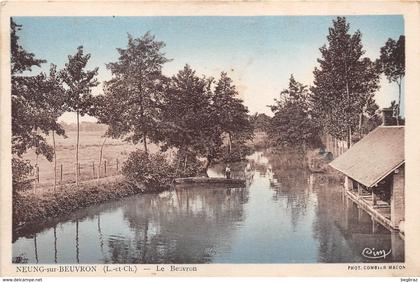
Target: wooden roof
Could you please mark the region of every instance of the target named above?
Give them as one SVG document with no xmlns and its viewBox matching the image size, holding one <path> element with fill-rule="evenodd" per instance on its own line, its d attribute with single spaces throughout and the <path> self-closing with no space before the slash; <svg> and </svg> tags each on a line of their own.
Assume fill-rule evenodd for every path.
<svg viewBox="0 0 420 282">
<path fill-rule="evenodd" d="M 344 153 L 331 162 L 330 165 L 341 172 L 367 187 L 371 187 L 375 185 L 403 163 L 405 159 L 404 154 L 404 126 L 379 126 L 354 145 Z"/>
</svg>

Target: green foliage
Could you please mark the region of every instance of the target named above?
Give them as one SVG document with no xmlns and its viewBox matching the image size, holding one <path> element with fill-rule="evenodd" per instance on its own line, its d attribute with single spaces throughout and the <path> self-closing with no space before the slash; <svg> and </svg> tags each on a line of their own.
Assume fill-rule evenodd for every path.
<svg viewBox="0 0 420 282">
<path fill-rule="evenodd" d="M 367 114 L 368 104 L 372 102 L 375 93 L 379 87 L 379 75 L 375 65 L 369 58 L 363 56 L 365 52 L 361 40 L 362 35 L 359 30 L 352 34 L 349 33 L 350 26 L 344 17 L 339 17 L 333 21 L 333 26 L 329 28 L 329 33 L 327 37 L 328 44 L 320 48 L 322 58 L 318 59 L 319 65 L 314 71 L 314 85 L 311 89 L 312 93 L 313 117 L 315 117 L 322 129 L 333 136 L 340 139 L 350 138 L 351 133 L 360 128 L 360 120 L 363 114 Z"/>
<path fill-rule="evenodd" d="M 20 183 L 25 186 L 30 184 L 25 181 L 29 168 L 20 158 L 28 149 L 35 148 L 36 155 L 42 155 L 51 161 L 53 157 L 53 149 L 46 141 L 45 136 L 53 131 L 60 135 L 64 135 L 64 129 L 57 123 L 57 119 L 65 110 L 65 96 L 61 81 L 57 73 L 56 66 L 51 65 L 49 74 L 41 73 L 37 75 L 26 75 L 25 72 L 31 71 L 34 66 L 39 67 L 45 60 L 36 59 L 34 53 L 28 53 L 19 43 L 19 38 L 16 33 L 21 30 L 21 26 L 17 24 L 11 18 L 11 80 L 12 126 L 12 154 L 14 155 L 13 162 L 13 188 L 19 187 Z"/>
<path fill-rule="evenodd" d="M 230 151 L 227 145 L 224 145 L 221 150 L 227 153 L 221 154 L 221 155 L 220 159 L 218 161 L 225 163 L 234 162 L 236 162 L 244 160 L 246 156 L 251 154 L 253 150 L 250 147 L 243 143 L 236 142 L 234 143 L 233 143 L 231 148 Z"/>
<path fill-rule="evenodd" d="M 19 38 L 16 33 L 22 29 L 22 25 L 19 25 L 14 22 L 13 18 L 11 18 L 11 71 L 12 75 L 22 73 L 25 71 L 31 71 L 33 66 L 40 67 L 42 63 L 47 62 L 44 60 L 35 58 L 35 54 L 27 52 L 19 43 Z"/>
<path fill-rule="evenodd" d="M 377 61 L 380 71 L 385 74 L 389 82 L 397 82 L 399 89 L 399 100 L 396 108 L 397 125 L 399 125 L 399 118 L 401 110 L 400 108 L 401 100 L 401 88 L 402 80 L 405 75 L 405 36 L 401 35 L 397 41 L 389 38 L 385 44 L 380 50 L 381 55 Z"/>
<path fill-rule="evenodd" d="M 197 157 L 203 157 L 207 159 L 203 170 L 206 171 L 213 161 L 222 157 L 223 153 L 223 134 L 227 134 L 230 142 L 242 142 L 252 137 L 252 128 L 247 114 L 248 110 L 237 97 L 237 93 L 231 79 L 223 72 L 219 81 L 215 83 L 213 78 L 198 77 L 190 66 L 186 65 L 183 70 L 179 71 L 171 80 L 168 89 L 164 92 L 161 116 L 163 128 L 163 149 L 175 147 L 182 152 L 192 153 Z M 215 87 L 213 92 L 213 84 Z"/>
<path fill-rule="evenodd" d="M 243 101 L 237 97 L 238 93 L 232 80 L 225 72 L 221 72 L 221 76 L 216 85 L 212 99 L 213 106 L 216 112 L 217 111 L 216 115 L 222 131 L 228 134 L 230 138 L 235 139 L 239 134 L 241 138 L 251 139 L 253 130 L 248 115 L 248 109 L 243 105 Z"/>
<path fill-rule="evenodd" d="M 270 121 L 268 132 L 268 135 L 274 144 L 273 145 L 298 147 L 301 146 L 316 146 L 319 142 L 319 129 L 315 122 L 312 118 L 309 109 L 309 92 L 307 86 L 300 83 L 294 79 L 293 75 L 291 75 L 288 89 L 284 89 L 280 94 L 280 100 L 275 100 L 276 104 L 270 107 L 275 115 Z"/>
<path fill-rule="evenodd" d="M 174 175 L 177 177 L 191 177 L 196 176 L 202 172 L 203 170 L 203 164 L 197 158 L 194 152 L 178 150 L 178 151 L 172 164 L 174 168 Z"/>
<path fill-rule="evenodd" d="M 83 46 L 78 46 L 76 54 L 68 56 L 68 61 L 65 65 L 64 69 L 60 71 L 60 77 L 63 81 L 66 92 L 66 106 L 68 111 L 75 112 L 77 117 L 77 128 L 76 151 L 76 164 L 78 167 L 79 161 L 79 115 L 83 116 L 90 113 L 92 111 L 94 100 L 92 93 L 92 88 L 97 86 L 99 83 L 96 78 L 98 74 L 98 68 L 89 71 L 85 69 L 89 60 L 91 55 L 89 54 L 84 55 Z M 79 170 L 76 168 L 76 185 L 79 185 Z"/>
<path fill-rule="evenodd" d="M 381 47 L 380 52 L 381 54 L 379 59 L 377 62 L 379 65 L 380 69 L 386 76 L 390 82 L 399 82 L 405 75 L 405 36 L 401 35 L 397 41 L 389 38 L 383 47 Z"/>
<path fill-rule="evenodd" d="M 25 190 L 30 188 L 31 186 L 31 181 L 30 176 L 33 169 L 33 168 L 30 163 L 30 162 L 17 157 L 13 157 L 12 160 L 12 172 L 13 176 L 12 181 L 13 191 L 14 196 L 17 191 Z"/>
<path fill-rule="evenodd" d="M 222 144 L 222 139 L 221 134 L 224 133 L 217 117 L 218 112 L 213 105 L 212 100 L 213 95 L 211 87 L 214 80 L 196 76 L 195 72 L 187 64 L 183 70 L 179 71 L 171 80 L 163 100 L 161 117 L 164 127 L 162 136 L 163 150 L 170 147 L 174 147 L 187 154 L 192 153 L 197 157 L 203 157 L 207 159 L 204 170 L 206 170 L 213 160 L 219 155 Z"/>
<path fill-rule="evenodd" d="M 133 38 L 130 34 L 128 37 L 128 45 L 126 49 L 117 49 L 120 56 L 117 62 L 107 64 L 107 68 L 111 71 L 113 78 L 109 81 L 105 83 L 105 94 L 107 113 L 99 120 L 109 124 L 108 135 L 117 138 L 125 136 L 126 139 L 134 143 L 143 142 L 147 151 L 146 137 L 154 141 L 159 141 L 160 135 L 158 118 L 160 97 L 164 87 L 166 79 L 162 74 L 162 65 L 169 61 L 162 52 L 161 49 L 165 47 L 164 43 L 156 40 L 150 33 L 147 33 L 140 38 Z"/>
<path fill-rule="evenodd" d="M 271 117 L 263 113 L 255 113 L 255 114 L 251 116 L 250 121 L 252 126 L 255 130 L 264 131 L 264 132 L 268 130 L 269 128 Z"/>
<path fill-rule="evenodd" d="M 168 163 L 163 155 L 159 154 L 149 154 L 141 150 L 137 150 L 129 154 L 128 159 L 123 163 L 122 172 L 128 182 L 139 187 L 145 185 L 146 189 L 150 191 L 158 191 L 167 188 L 171 185 L 174 175 L 174 168 Z"/>
<path fill-rule="evenodd" d="M 165 125 L 163 137 L 164 148 L 175 147 L 185 151 L 194 149 L 194 151 L 203 152 L 205 139 L 213 133 L 211 129 L 216 129 L 216 135 L 221 132 L 214 127 L 213 111 L 211 111 L 210 104 L 211 97 L 207 87 L 209 82 L 204 78 L 197 77 L 194 71 L 187 65 L 180 71 L 174 76 L 173 76 L 163 98 L 162 105 L 161 119 Z"/>
<path fill-rule="evenodd" d="M 84 55 L 83 46 L 78 46 L 76 54 L 68 56 L 68 61 L 65 65 L 64 69 L 60 71 L 60 77 L 64 84 L 66 91 L 66 98 L 67 110 L 82 115 L 88 114 L 93 105 L 92 92 L 91 93 L 92 88 L 97 86 L 99 83 L 95 77 L 98 75 L 98 68 L 91 70 L 85 70 L 86 67 L 91 55 L 89 54 Z"/>
<path fill-rule="evenodd" d="M 12 153 L 20 157 L 24 153 L 29 149 L 35 147 L 36 153 L 44 155 L 48 160 L 52 160 L 52 150 L 43 136 L 39 134 L 38 129 L 45 134 L 48 134 L 50 130 L 56 130 L 58 134 L 65 134 L 61 127 L 56 121 L 57 116 L 55 110 L 54 103 L 57 102 L 55 92 L 59 86 L 59 82 L 56 81 L 56 75 L 55 66 L 51 66 L 50 77 L 43 73 L 33 76 L 29 76 L 22 74 L 25 71 L 29 71 L 35 66 L 40 67 L 40 64 L 46 62 L 43 60 L 36 59 L 34 54 L 25 51 L 18 41 L 17 31 L 21 29 L 21 26 L 16 24 L 12 18 L 11 23 L 11 59 L 12 63 L 11 74 L 12 90 L 11 88 L 12 116 Z"/>
</svg>

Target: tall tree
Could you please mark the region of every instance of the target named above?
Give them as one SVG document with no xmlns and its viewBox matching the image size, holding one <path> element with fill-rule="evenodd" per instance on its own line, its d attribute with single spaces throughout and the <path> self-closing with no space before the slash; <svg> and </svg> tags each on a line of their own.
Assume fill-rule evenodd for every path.
<svg viewBox="0 0 420 282">
<path fill-rule="evenodd" d="M 405 36 L 401 35 L 397 41 L 393 39 L 389 38 L 385 44 L 380 50 L 381 55 L 377 62 L 380 68 L 381 72 L 385 74 L 389 82 L 396 82 L 398 86 L 399 90 L 399 94 L 396 117 L 397 115 L 397 125 L 399 125 L 399 119 L 401 111 L 401 94 L 402 90 L 401 87 L 402 81 L 405 75 Z"/>
<path fill-rule="evenodd" d="M 270 139 L 274 140 L 276 145 L 299 147 L 305 148 L 307 146 L 311 146 L 316 145 L 319 140 L 318 132 L 318 128 L 311 116 L 309 101 L 309 91 L 307 86 L 295 80 L 293 75 L 290 76 L 288 88 L 283 90 L 280 94 L 280 99 L 275 99 L 275 105 L 271 106 L 270 107 L 274 114 L 274 118 L 271 118 L 268 133 Z"/>
<path fill-rule="evenodd" d="M 209 167 L 215 160 L 222 156 L 223 140 L 223 135 L 228 134 L 230 142 L 234 139 L 238 145 L 252 135 L 252 128 L 247 114 L 248 110 L 237 96 L 238 94 L 232 81 L 224 72 L 216 83 L 213 78 L 199 77 L 188 64 L 172 77 L 164 93 L 162 103 L 160 118 L 162 126 L 162 145 L 163 150 L 174 146 L 184 158 L 184 167 L 188 163 L 193 162 L 198 156 L 207 159 L 202 172 L 206 174 Z"/>
<path fill-rule="evenodd" d="M 350 26 L 347 22 L 345 17 L 338 17 L 333 22 L 333 26 L 329 28 L 329 33 L 327 37 L 328 44 L 320 48 L 321 56 L 318 60 L 320 65 L 314 69 L 314 86 L 311 88 L 314 114 L 317 118 L 324 130 L 337 138 L 343 139 L 347 139 L 347 146 L 351 147 L 351 135 L 358 127 L 361 131 L 360 125 L 360 120 L 367 107 L 368 102 L 373 99 L 374 94 L 379 87 L 379 75 L 374 63 L 368 58 L 363 56 L 365 52 L 361 40 L 362 34 L 358 29 L 354 34 L 349 34 Z"/>
<path fill-rule="evenodd" d="M 140 38 L 134 38 L 128 34 L 128 45 L 126 49 L 118 48 L 119 57 L 117 62 L 107 64 L 107 68 L 111 71 L 113 78 L 105 84 L 105 93 L 107 97 L 113 103 L 108 103 L 110 106 L 108 113 L 109 135 L 116 138 L 125 136 L 126 139 L 134 143 L 143 142 L 145 152 L 147 153 L 147 139 L 154 141 L 159 139 L 158 122 L 157 117 L 159 112 L 158 107 L 158 102 L 162 88 L 162 82 L 166 80 L 162 74 L 162 67 L 168 60 L 162 50 L 166 45 L 162 42 L 156 40 L 154 36 L 148 32 Z"/>
<path fill-rule="evenodd" d="M 66 93 L 67 93 L 63 87 L 62 82 L 57 71 L 57 67 L 53 64 L 51 64 L 50 69 L 49 76 L 45 78 L 45 82 L 43 91 L 45 94 L 50 106 L 46 109 L 48 112 L 50 117 L 53 122 L 51 126 L 52 138 L 53 142 L 54 164 L 54 189 L 56 188 L 57 182 L 57 155 L 55 137 L 56 134 L 65 136 L 65 132 L 61 125 L 57 123 L 58 118 L 65 112 L 67 111 L 67 100 Z"/>
<path fill-rule="evenodd" d="M 81 116 L 88 114 L 92 106 L 92 88 L 98 85 L 99 83 L 96 78 L 98 72 L 98 68 L 94 68 L 93 70 L 87 70 L 85 69 L 91 56 L 90 54 L 84 55 L 83 46 L 78 46 L 76 54 L 68 56 L 68 61 L 65 65 L 64 69 L 60 71 L 60 78 L 63 80 L 65 88 L 67 92 L 67 106 L 68 110 L 76 113 L 77 123 L 76 157 L 76 185 L 79 185 L 79 154 L 80 124 L 79 120 Z"/>
<path fill-rule="evenodd" d="M 248 109 L 243 105 L 243 101 L 238 98 L 238 94 L 231 78 L 226 75 L 228 73 L 222 72 L 219 80 L 217 81 L 213 97 L 212 95 L 213 106 L 217 112 L 217 118 L 221 128 L 228 137 L 228 153 L 231 153 L 232 147 L 232 139 L 249 139 L 252 135 L 252 127 L 248 115 Z"/>
<path fill-rule="evenodd" d="M 17 33 L 23 27 L 17 24 L 11 18 L 11 79 L 12 87 L 11 91 L 12 111 L 12 122 L 13 184 L 14 190 L 24 182 L 30 170 L 29 163 L 22 160 L 21 157 L 28 149 L 34 148 L 36 154 L 45 156 L 50 162 L 53 157 L 53 150 L 44 137 L 53 131 L 60 135 L 64 135 L 64 130 L 57 122 L 57 113 L 53 110 L 57 101 L 61 96 L 52 95 L 55 91 L 60 83 L 53 82 L 56 77 L 55 67 L 52 67 L 48 77 L 44 72 L 37 75 L 31 75 L 32 67 L 40 67 L 45 60 L 37 59 L 33 53 L 29 53 L 20 45 Z"/>
<path fill-rule="evenodd" d="M 114 102 L 111 96 L 100 95 L 93 97 L 93 106 L 90 110 L 89 115 L 97 118 L 99 124 L 111 124 L 111 116 L 108 114 L 111 112 L 116 112 L 113 109 Z M 101 176 L 101 171 L 102 163 L 103 151 L 107 138 L 110 137 L 108 129 L 104 135 L 99 154 L 99 164 L 98 168 L 97 179 L 99 180 Z"/>
<path fill-rule="evenodd" d="M 179 153 L 183 155 L 185 159 L 183 163 L 186 165 L 190 157 L 195 158 L 199 156 L 206 158 L 206 164 L 204 170 L 206 172 L 211 163 L 219 154 L 222 143 L 221 135 L 223 131 L 218 123 L 216 112 L 212 106 L 212 93 L 211 88 L 213 83 L 213 79 L 204 77 L 200 78 L 190 66 L 186 65 L 183 70 L 180 70 L 171 80 L 164 97 L 161 118 L 164 128 L 163 135 L 163 150 L 172 147 L 178 148 Z"/>
</svg>

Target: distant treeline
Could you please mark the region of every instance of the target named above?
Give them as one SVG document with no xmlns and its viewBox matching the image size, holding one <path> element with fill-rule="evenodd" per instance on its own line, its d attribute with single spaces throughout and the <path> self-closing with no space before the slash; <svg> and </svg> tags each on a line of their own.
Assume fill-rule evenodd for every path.
<svg viewBox="0 0 420 282">
<path fill-rule="evenodd" d="M 79 127 L 80 131 L 87 131 L 104 132 L 107 130 L 108 126 L 104 124 L 99 124 L 95 122 L 88 122 L 84 121 L 80 123 Z M 60 124 L 65 131 L 66 132 L 73 131 L 77 131 L 77 124 L 75 123 L 67 123 L 62 121 Z"/>
</svg>

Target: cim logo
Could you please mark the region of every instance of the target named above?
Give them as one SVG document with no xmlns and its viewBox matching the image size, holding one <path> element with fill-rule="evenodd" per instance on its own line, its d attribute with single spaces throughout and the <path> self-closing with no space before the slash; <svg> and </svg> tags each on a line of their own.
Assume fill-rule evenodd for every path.
<svg viewBox="0 0 420 282">
<path fill-rule="evenodd" d="M 370 259 L 379 259 L 381 258 L 385 259 L 390 253 L 391 255 L 391 250 L 385 251 L 387 250 L 377 250 L 374 248 L 364 248 L 362 252 L 362 256 L 363 256 Z"/>
</svg>

